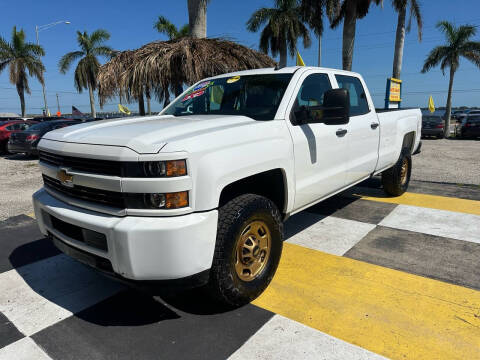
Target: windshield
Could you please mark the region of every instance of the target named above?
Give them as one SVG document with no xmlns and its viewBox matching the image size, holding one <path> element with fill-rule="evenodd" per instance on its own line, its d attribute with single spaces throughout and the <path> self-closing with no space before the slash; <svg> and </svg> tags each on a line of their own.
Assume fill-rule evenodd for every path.
<svg viewBox="0 0 480 360">
<path fill-rule="evenodd" d="M 257 75 L 235 76 L 203 81 L 199 83 L 191 88 L 165 110 L 162 115 L 186 116 L 193 115 L 203 115 L 207 114 L 216 115 L 243 115 L 258 120 L 272 120 L 274 117 L 287 86 L 293 74 L 266 74 L 264 75 Z"/>
</svg>

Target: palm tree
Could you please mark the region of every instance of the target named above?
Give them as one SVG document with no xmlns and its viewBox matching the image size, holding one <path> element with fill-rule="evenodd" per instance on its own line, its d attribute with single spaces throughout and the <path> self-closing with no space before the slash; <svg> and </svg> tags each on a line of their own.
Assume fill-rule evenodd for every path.
<svg viewBox="0 0 480 360">
<path fill-rule="evenodd" d="M 189 17 L 189 22 L 190 36 L 197 38 L 206 38 L 207 5 L 210 0 L 187 0 L 188 9 Z"/>
<path fill-rule="evenodd" d="M 280 54 L 280 67 L 286 66 L 287 60 L 287 50 L 293 58 L 297 47 L 297 42 L 298 38 L 302 37 L 304 47 L 309 47 L 311 42 L 308 28 L 307 28 L 302 20 L 302 15 L 300 7 L 297 0 L 275 0 L 275 8 L 261 8 L 254 12 L 247 23 L 247 30 L 254 32 L 258 31 L 261 26 L 266 23 L 266 25 L 262 31 L 260 39 L 260 49 L 267 54 L 270 49 L 273 56 Z"/>
<path fill-rule="evenodd" d="M 447 21 L 441 21 L 437 24 L 437 28 L 445 34 L 447 41 L 445 45 L 435 47 L 429 54 L 425 61 L 421 72 L 425 73 L 434 67 L 440 65 L 442 72 L 445 73 L 445 69 L 449 68 L 450 74 L 444 130 L 444 135 L 447 139 L 449 135 L 450 118 L 451 116 L 452 94 L 454 76 L 459 66 L 460 57 L 463 57 L 480 67 L 480 42 L 470 40 L 476 33 L 476 27 L 471 25 L 465 25 L 457 27 Z"/>
<path fill-rule="evenodd" d="M 188 36 L 190 35 L 190 29 L 188 24 L 183 25 L 182 27 L 178 28 L 166 18 L 160 15 L 158 19 L 154 26 L 154 27 L 159 33 L 164 34 L 170 39 L 168 40 L 173 40 Z M 178 96 L 184 91 L 182 85 L 177 85 L 175 91 L 175 95 Z M 169 104 L 170 100 L 169 96 L 166 96 L 164 102 L 164 108 Z M 147 98 L 147 102 L 149 105 L 150 100 L 148 95 Z M 168 89 L 165 90 L 168 92 Z"/>
<path fill-rule="evenodd" d="M 14 25 L 10 44 L 0 35 L 0 74 L 9 65 L 9 74 L 10 82 L 15 85 L 20 99 L 22 117 L 25 117 L 25 104 L 24 93 L 31 94 L 28 81 L 27 70 L 29 76 L 37 78 L 42 85 L 44 81 L 43 75 L 45 68 L 40 57 L 46 55 L 42 47 L 33 43 L 25 42 L 25 34 L 22 28 L 18 33 Z"/>
<path fill-rule="evenodd" d="M 171 40 L 177 39 L 181 37 L 189 36 L 190 31 L 188 23 L 182 26 L 183 27 L 178 28 L 166 18 L 162 16 L 159 16 L 157 21 L 155 22 L 154 27 L 158 32 L 167 36 Z"/>
<path fill-rule="evenodd" d="M 322 37 L 324 28 L 323 23 L 323 18 L 325 13 L 331 21 L 335 12 L 336 7 L 338 4 L 338 0 L 300 0 L 300 7 L 303 21 L 305 21 L 314 32 L 318 39 L 318 66 L 321 66 L 321 59 Z"/>
<path fill-rule="evenodd" d="M 367 15 L 371 4 L 373 3 L 377 5 L 383 4 L 383 0 L 344 0 L 337 8 L 337 13 L 330 27 L 335 28 L 343 21 L 342 57 L 342 65 L 344 70 L 350 71 L 352 68 L 353 54 L 357 19 L 362 19 Z"/>
<path fill-rule="evenodd" d="M 419 4 L 419 0 L 392 0 L 392 4 L 394 8 L 398 13 L 397 27 L 396 31 L 395 48 L 393 63 L 393 68 L 392 77 L 400 79 L 400 75 L 402 66 L 403 53 L 405 37 L 405 33 L 410 30 L 412 18 L 416 19 L 418 31 L 418 38 L 421 42 L 422 34 L 422 18 Z M 410 18 L 408 26 L 405 26 L 406 20 L 407 6 L 410 6 Z"/>
<path fill-rule="evenodd" d="M 83 33 L 77 30 L 77 42 L 81 50 L 67 53 L 59 60 L 59 70 L 62 74 L 66 73 L 74 61 L 79 60 L 75 70 L 74 81 L 75 86 L 80 94 L 84 89 L 88 89 L 89 93 L 92 117 L 96 118 L 95 102 L 93 93 L 96 89 L 97 85 L 97 75 L 100 64 L 97 58 L 99 56 L 110 57 L 114 55 L 114 50 L 103 43 L 110 38 L 110 34 L 105 30 L 99 29 L 89 35 L 85 30 Z"/>
</svg>

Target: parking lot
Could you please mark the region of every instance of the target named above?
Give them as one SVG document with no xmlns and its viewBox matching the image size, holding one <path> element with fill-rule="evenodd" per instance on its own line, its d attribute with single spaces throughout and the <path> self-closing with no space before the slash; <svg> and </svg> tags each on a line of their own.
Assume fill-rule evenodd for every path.
<svg viewBox="0 0 480 360">
<path fill-rule="evenodd" d="M 129 289 L 100 275 L 59 252 L 37 229 L 30 202 L 31 194 L 42 185 L 35 160 L 25 159 L 21 155 L 0 157 L 0 316 L 0 359 L 160 359 L 475 359 L 480 358 L 480 147 L 480 140 L 424 140 L 422 153 L 413 159 L 412 181 L 408 192 L 398 198 L 386 198 L 381 189 L 379 179 L 375 178 L 291 217 L 285 225 L 286 239 L 279 268 L 268 290 L 251 304 L 232 311 L 222 311 L 205 302 L 195 293 L 157 297 Z"/>
</svg>

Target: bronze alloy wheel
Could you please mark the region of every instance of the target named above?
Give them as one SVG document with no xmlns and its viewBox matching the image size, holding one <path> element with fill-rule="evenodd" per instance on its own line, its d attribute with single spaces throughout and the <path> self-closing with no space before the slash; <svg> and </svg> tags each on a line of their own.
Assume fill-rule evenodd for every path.
<svg viewBox="0 0 480 360">
<path fill-rule="evenodd" d="M 407 182 L 408 168 L 408 159 L 404 158 L 401 166 L 400 173 L 400 180 L 402 187 Z"/>
<path fill-rule="evenodd" d="M 255 220 L 246 225 L 245 227 L 238 237 L 236 243 L 236 254 L 235 269 L 237 274 L 240 279 L 247 282 L 256 279 L 265 267 L 269 259 L 271 247 L 271 235 L 268 227 L 263 221 Z"/>
</svg>

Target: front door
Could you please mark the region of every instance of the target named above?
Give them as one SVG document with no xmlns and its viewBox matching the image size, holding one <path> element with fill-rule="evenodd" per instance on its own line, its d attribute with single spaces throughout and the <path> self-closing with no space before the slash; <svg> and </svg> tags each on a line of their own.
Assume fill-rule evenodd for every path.
<svg viewBox="0 0 480 360">
<path fill-rule="evenodd" d="M 303 207 L 315 201 L 344 187 L 347 161 L 347 146 L 348 136 L 342 131 L 344 126 L 332 125 L 327 125 L 323 123 L 303 124 L 296 123 L 295 113 L 313 106 L 323 106 L 323 94 L 328 90 L 332 89 L 331 80 L 328 74 L 311 71 L 303 75 L 296 88 L 296 98 L 289 112 L 290 116 L 290 122 L 289 127 L 293 141 L 294 151 L 296 192 L 294 206 L 295 210 Z"/>
</svg>

